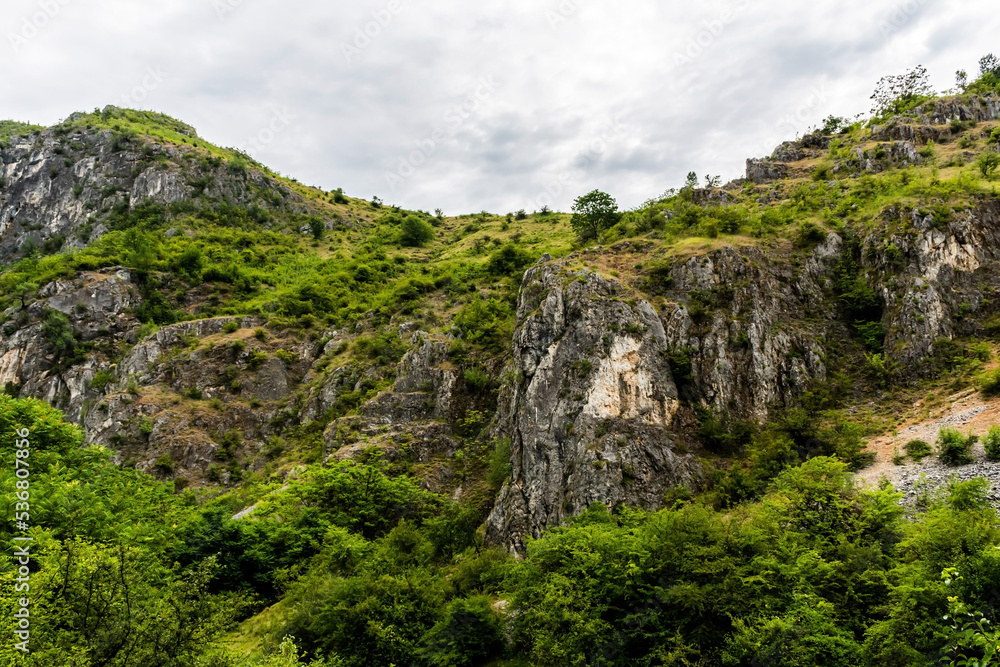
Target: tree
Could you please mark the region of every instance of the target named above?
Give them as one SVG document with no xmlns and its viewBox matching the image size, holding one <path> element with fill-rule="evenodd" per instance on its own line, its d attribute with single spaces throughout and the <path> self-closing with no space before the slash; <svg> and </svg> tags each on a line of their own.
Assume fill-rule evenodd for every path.
<svg viewBox="0 0 1000 667">
<path fill-rule="evenodd" d="M 126 230 L 122 243 L 126 253 L 125 261 L 126 265 L 142 274 L 149 273 L 158 255 L 157 245 L 154 239 L 136 227 Z"/>
<path fill-rule="evenodd" d="M 980 76 L 992 75 L 995 76 L 1000 76 L 1000 59 L 990 53 L 980 59 L 979 63 L 980 71 Z"/>
<path fill-rule="evenodd" d="M 74 329 L 66 315 L 58 311 L 50 309 L 47 313 L 42 329 L 45 337 L 52 351 L 57 358 L 61 358 L 71 353 L 76 348 L 76 339 Z"/>
<path fill-rule="evenodd" d="M 978 157 L 976 164 L 983 176 L 989 179 L 993 178 L 1000 164 L 1000 154 L 992 150 L 985 150 Z"/>
<path fill-rule="evenodd" d="M 577 198 L 574 202 L 572 209 L 574 214 L 571 219 L 571 225 L 578 234 L 581 240 L 596 238 L 600 232 L 617 224 L 621 217 L 617 203 L 610 195 L 599 190 L 595 190 L 587 194 Z"/>
<path fill-rule="evenodd" d="M 408 215 L 401 221 L 400 242 L 404 247 L 419 247 L 424 245 L 434 238 L 434 232 L 432 227 L 417 216 L 412 215 Z"/>
<path fill-rule="evenodd" d="M 696 188 L 699 186 L 699 182 L 697 174 L 693 171 L 688 173 L 685 183 L 685 188 L 690 189 Z"/>
<path fill-rule="evenodd" d="M 965 92 L 968 86 L 968 74 L 964 69 L 956 71 L 956 88 L 957 92 L 961 93 Z"/>
<path fill-rule="evenodd" d="M 927 70 L 922 65 L 918 66 L 902 75 L 893 75 L 881 77 L 871 98 L 874 103 L 871 113 L 877 117 L 889 114 L 898 114 L 910 108 L 932 93 Z"/>
<path fill-rule="evenodd" d="M 38 290 L 38 285 L 34 283 L 25 281 L 26 282 L 19 282 L 14 288 L 11 295 L 20 302 L 22 310 L 25 307 L 27 298 L 33 293 Z"/>
<path fill-rule="evenodd" d="M 321 219 L 315 216 L 310 218 L 309 223 L 309 228 L 314 239 L 318 241 L 322 239 L 325 231 L 325 225 Z"/>
</svg>

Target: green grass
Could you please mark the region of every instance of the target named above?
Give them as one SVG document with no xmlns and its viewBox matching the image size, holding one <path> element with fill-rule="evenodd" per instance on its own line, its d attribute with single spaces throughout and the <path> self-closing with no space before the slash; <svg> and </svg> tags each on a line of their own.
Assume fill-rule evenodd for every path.
<svg viewBox="0 0 1000 667">
<path fill-rule="evenodd" d="M 23 136 L 43 129 L 45 127 L 11 120 L 0 120 L 0 145 L 4 144 L 13 136 Z"/>
</svg>

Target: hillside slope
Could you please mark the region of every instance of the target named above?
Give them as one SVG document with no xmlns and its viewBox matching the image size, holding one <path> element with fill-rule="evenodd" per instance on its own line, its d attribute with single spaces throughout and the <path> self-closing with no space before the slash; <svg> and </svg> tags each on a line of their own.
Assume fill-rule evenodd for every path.
<svg viewBox="0 0 1000 667">
<path fill-rule="evenodd" d="M 1000 150 L 1000 95 L 979 89 L 958 97 L 915 99 L 867 123 L 839 121 L 779 147 L 768 158 L 748 160 L 746 178 L 716 188 L 687 184 L 620 215 L 593 239 L 579 239 L 568 215 L 549 212 L 444 216 L 356 199 L 284 179 L 240 153 L 210 145 L 185 124 L 153 113 L 114 109 L 75 115 L 53 128 L 0 124 L 0 308 L 0 382 L 11 397 L 44 399 L 81 428 L 80 441 L 105 448 L 117 468 L 73 460 L 75 431 L 66 431 L 58 456 L 106 476 L 136 474 L 172 514 L 177 535 L 158 536 L 151 559 L 183 568 L 220 567 L 204 584 L 213 595 L 250 595 L 229 618 L 212 617 L 213 638 L 243 620 L 232 642 L 253 652 L 275 648 L 286 633 L 333 656 L 331 664 L 485 664 L 506 656 L 539 664 L 652 664 L 741 664 L 760 664 L 762 644 L 780 652 L 777 627 L 811 627 L 836 647 L 826 664 L 918 663 L 943 644 L 931 629 L 915 640 L 894 624 L 908 603 L 895 583 L 915 574 L 894 569 L 903 538 L 932 530 L 922 518 L 904 526 L 899 499 L 870 472 L 870 490 L 856 489 L 848 473 L 886 464 L 881 437 L 913 419 L 921 397 L 974 391 L 996 356 L 1000 319 L 1000 205 L 990 156 Z M 971 482 L 934 507 L 960 524 L 966 510 L 991 527 L 984 491 Z M 850 585 L 787 584 L 818 570 L 805 561 L 815 556 Z M 18 419 L 55 419 L 32 403 L 3 399 Z M 449 650 L 484 636 L 479 657 L 448 663 Z M 773 594 L 780 616 L 766 622 L 746 601 Z M 937 582 L 933 600 L 920 602 L 930 619 L 947 599 Z M 97 546 L 131 539 L 87 533 Z M 948 565 L 927 559 L 922 581 Z M 81 535 L 63 526 L 57 541 Z M 801 569 L 774 574 L 780 561 Z"/>
</svg>

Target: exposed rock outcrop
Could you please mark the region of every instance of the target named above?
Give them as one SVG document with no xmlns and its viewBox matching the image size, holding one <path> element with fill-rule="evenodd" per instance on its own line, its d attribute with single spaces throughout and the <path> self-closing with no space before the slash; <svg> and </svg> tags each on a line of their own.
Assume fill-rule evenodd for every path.
<svg viewBox="0 0 1000 667">
<path fill-rule="evenodd" d="M 148 143 L 141 139 L 120 137 L 108 130 L 79 130 L 67 132 L 51 128 L 25 136 L 13 136 L 7 145 L 0 147 L 0 261 L 8 261 L 23 251 L 35 247 L 54 249 L 85 246 L 107 230 L 105 221 L 119 209 L 151 204 L 165 206 L 183 201 L 193 202 L 195 206 L 212 206 L 219 201 L 244 206 L 257 205 L 267 210 L 292 194 L 256 169 L 230 170 L 221 162 L 186 159 L 202 156 L 187 149 Z"/>
<path fill-rule="evenodd" d="M 629 302 L 618 284 L 593 273 L 567 273 L 562 264 L 547 257 L 526 273 L 518 309 L 518 326 L 514 336 L 513 370 L 518 379 L 502 395 L 496 433 L 511 440 L 513 477 L 504 487 L 487 524 L 487 538 L 516 550 L 523 548 L 523 535 L 537 535 L 595 502 L 658 507 L 667 488 L 694 480 L 699 467 L 669 432 L 679 403 L 667 358 L 668 344 L 661 321 L 646 301 Z"/>
<path fill-rule="evenodd" d="M 794 405 L 813 380 L 826 379 L 823 342 L 837 313 L 826 279 L 840 252 L 840 238 L 833 234 L 813 252 L 803 271 L 796 273 L 788 262 L 774 261 L 757 248 L 726 248 L 676 264 L 671 271 L 671 301 L 660 312 L 669 348 L 690 362 L 690 377 L 686 379 L 687 400 L 739 419 L 764 421 L 773 407 Z"/>
</svg>

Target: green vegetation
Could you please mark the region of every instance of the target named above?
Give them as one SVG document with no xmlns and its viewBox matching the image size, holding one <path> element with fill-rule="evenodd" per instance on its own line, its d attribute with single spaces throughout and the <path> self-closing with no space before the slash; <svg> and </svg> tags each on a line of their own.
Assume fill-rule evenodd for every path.
<svg viewBox="0 0 1000 667">
<path fill-rule="evenodd" d="M 779 473 L 760 500 L 723 513 L 691 499 L 659 512 L 592 507 L 581 516 L 532 543 L 523 562 L 482 546 L 476 533 L 482 514 L 422 490 L 408 478 L 387 476 L 380 461 L 313 467 L 283 490 L 265 486 L 252 493 L 257 505 L 247 519 L 233 520 L 236 492 L 203 503 L 139 473 L 112 465 L 105 450 L 81 447 L 81 432 L 38 401 L 0 397 L 0 429 L 3 451 L 13 451 L 15 428 L 28 428 L 32 435 L 32 464 L 50 472 L 32 478 L 33 495 L 53 500 L 34 507 L 37 570 L 32 573 L 33 651 L 55 664 L 68 664 L 82 650 L 109 665 L 126 665 L 126 656 L 145 656 L 150 665 L 254 665 L 218 641 L 239 620 L 268 608 L 230 637 L 270 647 L 266 665 L 308 664 L 304 654 L 326 656 L 312 665 L 661 664 L 666 656 L 682 656 L 690 664 L 754 665 L 777 659 L 795 665 L 927 664 L 941 651 L 984 651 L 985 623 L 969 636 L 948 617 L 961 608 L 993 609 L 992 589 L 999 583 L 1000 518 L 988 507 L 982 482 L 953 483 L 912 520 L 906 520 L 891 487 L 859 491 L 842 463 L 822 456 Z M 96 610 L 87 604 L 89 586 L 97 583 L 106 603 Z M 4 618 L 11 619 L 13 596 L 3 595 Z M 8 468 L 1 483 L 13 494 L 15 478 Z M 10 583 L 16 572 L 8 560 L 0 575 Z M 964 576 L 939 576 L 954 567 Z M 11 660 L 9 642 L 0 651 Z"/>
<path fill-rule="evenodd" d="M 576 198 L 571 215 L 549 211 L 445 217 L 311 188 L 274 174 L 241 153 L 206 144 L 191 127 L 156 113 L 112 109 L 76 116 L 52 130 L 61 141 L 78 130 L 109 131 L 116 149 L 138 155 L 137 170 L 166 159 L 155 146 L 178 147 L 193 198 L 170 205 L 126 202 L 113 184 L 91 203 L 92 190 L 77 184 L 72 195 L 93 210 L 82 249 L 62 250 L 64 239 L 24 250 L 0 275 L 0 310 L 10 309 L 5 328 L 40 323 L 55 373 L 85 358 L 95 347 L 62 311 L 29 309 L 42 285 L 125 265 L 141 295 L 138 341 L 171 323 L 210 317 L 260 318 L 252 333 L 233 320 L 207 341 L 184 340 L 184 354 L 224 353 L 217 383 L 175 382 L 169 400 L 198 419 L 226 419 L 208 433 L 215 445 L 204 488 L 178 478 L 181 454 L 155 451 L 120 466 L 42 403 L 0 395 L 0 448 L 10 456 L 16 427 L 32 432 L 32 532 L 38 546 L 32 572 L 37 664 L 239 667 L 618 665 L 921 665 L 993 658 L 1000 578 L 1000 517 L 989 507 L 984 481 L 954 482 L 905 509 L 890 484 L 861 489 L 850 474 L 873 463 L 864 439 L 890 428 L 879 418 L 927 387 L 902 387 L 882 319 L 897 303 L 915 219 L 939 230 L 995 194 L 998 128 L 959 122 L 918 151 L 924 161 L 897 169 L 890 143 L 873 140 L 871 128 L 932 100 L 924 69 L 880 81 L 870 123 L 829 117 L 815 138 L 825 148 L 783 180 L 722 186 L 717 177 L 697 177 L 627 212 L 600 189 Z M 828 290 L 843 333 L 825 344 L 828 381 L 808 387 L 800 406 L 774 410 L 768 424 L 743 422 L 695 402 L 692 348 L 665 352 L 685 415 L 685 444 L 705 465 L 703 489 L 677 489 L 650 501 L 665 510 L 594 506 L 529 543 L 521 561 L 485 542 L 482 527 L 492 500 L 512 477 L 521 444 L 490 429 L 497 393 L 517 387 L 516 372 L 494 376 L 508 359 L 522 275 L 545 251 L 563 257 L 587 244 L 615 245 L 614 253 L 581 252 L 570 260 L 571 270 L 619 277 L 623 302 L 682 303 L 693 322 L 692 339 L 741 298 L 741 284 L 678 292 L 674 270 L 709 249 L 760 247 L 787 259 L 790 277 L 806 270 L 810 254 L 836 232 L 843 245 Z M 449 342 L 446 364 L 457 380 L 453 446 L 442 459 L 419 460 L 408 435 L 384 430 L 394 449 L 385 457 L 357 425 L 365 403 L 392 385 L 397 364 L 426 335 Z M 985 298 L 956 313 L 956 339 L 935 340 L 925 382 L 1000 394 L 1000 371 L 983 372 L 994 345 L 973 338 L 972 312 L 990 307 Z M 308 382 L 339 379 L 330 409 L 300 423 L 305 395 L 267 405 L 269 431 L 256 443 L 237 421 L 263 404 L 243 389 L 277 365 L 292 375 L 306 373 L 310 345 L 324 351 Z M 944 428 L 935 448 L 918 439 L 904 445 L 905 457 L 918 462 L 936 453 L 947 466 L 968 463 L 977 438 Z M 89 381 L 87 410 L 107 410 L 116 380 L 127 385 L 122 401 L 152 400 L 138 381 L 101 370 Z M 1000 66 L 986 57 L 965 95 L 1000 91 Z M 128 421 L 133 446 L 148 446 L 164 422 L 142 415 Z M 731 317 L 735 353 L 746 354 L 760 339 L 754 323 Z M 14 562 L 0 564 L 5 630 L 12 630 Z M 18 480 L 9 466 L 0 471 L 10 540 Z M 219 195 L 220 178 L 245 184 L 244 200 Z M 331 457 L 330 439 L 343 436 L 356 460 Z M 1000 460 L 1000 427 L 983 439 L 988 458 Z M 0 141 L 40 129 L 3 121 Z M 584 360 L 569 368 L 573 380 L 588 379 L 596 365 Z M 258 447 L 263 473 L 240 458 L 247 447 Z M 424 382 L 411 398 L 432 401 L 435 382 Z M 853 151 L 865 151 L 880 168 L 871 174 Z M 525 295 L 530 310 L 544 303 L 545 290 Z M 432 493 L 426 479 L 447 480 L 448 492 Z M 832 317 L 819 309 L 802 319 L 807 325 Z M 891 405 L 882 413 L 864 412 L 878 398 Z M 798 363 L 809 351 L 791 350 L 784 363 Z M 98 349 L 109 360 L 119 360 L 124 349 Z M 270 177 L 266 187 L 247 177 L 255 170 Z M 622 467 L 624 484 L 635 480 L 631 466 Z M 641 337 L 633 324 L 619 331 Z"/>
<path fill-rule="evenodd" d="M 939 434 L 938 441 L 938 455 L 942 462 L 952 466 L 963 465 L 974 461 L 970 450 L 979 437 L 973 435 L 963 436 L 958 430 L 947 428 L 942 428 Z"/>
<path fill-rule="evenodd" d="M 907 456 L 911 458 L 915 462 L 919 463 L 925 458 L 931 455 L 933 451 L 930 444 L 923 440 L 915 439 L 906 443 L 904 447 Z"/>
<path fill-rule="evenodd" d="M 0 147 L 8 143 L 10 138 L 16 136 L 27 136 L 35 132 L 41 131 L 44 127 L 10 120 L 0 120 Z"/>
</svg>

